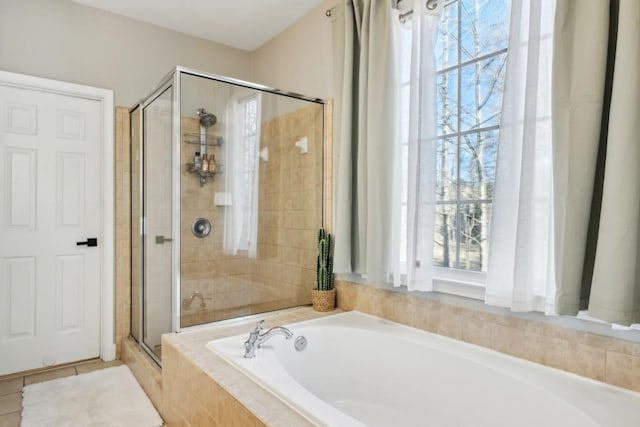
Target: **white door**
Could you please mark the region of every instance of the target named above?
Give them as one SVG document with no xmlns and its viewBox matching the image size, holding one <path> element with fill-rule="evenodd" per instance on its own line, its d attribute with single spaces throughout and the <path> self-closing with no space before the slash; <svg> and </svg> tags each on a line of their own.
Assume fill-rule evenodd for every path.
<svg viewBox="0 0 640 427">
<path fill-rule="evenodd" d="M 0 85 L 0 375 L 100 356 L 101 286 L 101 167 L 101 102 L 94 100 L 29 89 Z M 97 247 L 77 246 L 89 238 L 97 238 Z"/>
</svg>

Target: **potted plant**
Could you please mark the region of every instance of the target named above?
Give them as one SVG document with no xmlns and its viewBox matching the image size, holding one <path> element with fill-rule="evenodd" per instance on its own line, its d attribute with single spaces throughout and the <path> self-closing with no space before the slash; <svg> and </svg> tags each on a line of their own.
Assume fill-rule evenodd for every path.
<svg viewBox="0 0 640 427">
<path fill-rule="evenodd" d="M 317 242 L 318 254 L 317 259 L 316 278 L 317 284 L 316 288 L 312 290 L 312 304 L 314 310 L 324 312 L 333 310 L 335 307 L 335 296 L 336 294 L 334 286 L 333 267 L 333 245 L 334 241 L 333 236 L 321 227 L 318 232 Z"/>
</svg>

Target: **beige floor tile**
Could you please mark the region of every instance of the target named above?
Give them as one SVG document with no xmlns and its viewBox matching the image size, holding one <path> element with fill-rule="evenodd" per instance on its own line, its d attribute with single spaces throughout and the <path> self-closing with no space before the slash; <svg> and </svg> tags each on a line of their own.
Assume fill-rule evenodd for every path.
<svg viewBox="0 0 640 427">
<path fill-rule="evenodd" d="M 88 373 L 93 371 L 122 365 L 122 361 L 118 360 L 114 360 L 109 362 L 105 362 L 100 360 L 96 361 L 77 365 L 76 368 L 78 374 Z"/>
<path fill-rule="evenodd" d="M 0 415 L 0 427 L 20 427 L 21 421 L 21 412 L 17 411 L 19 412 L 14 412 L 10 414 L 2 415 Z"/>
<path fill-rule="evenodd" d="M 25 377 L 25 386 L 28 385 L 61 378 L 73 375 L 76 375 L 76 371 L 75 367 L 71 366 L 72 367 L 66 367 L 31 375 Z"/>
<path fill-rule="evenodd" d="M 0 396 L 13 393 L 18 393 L 22 391 L 24 379 L 22 376 L 17 378 L 13 378 L 0 381 Z"/>
<path fill-rule="evenodd" d="M 22 393 L 14 393 L 0 397 L 0 415 L 4 415 L 9 414 L 13 412 L 21 411 L 22 407 Z"/>
</svg>

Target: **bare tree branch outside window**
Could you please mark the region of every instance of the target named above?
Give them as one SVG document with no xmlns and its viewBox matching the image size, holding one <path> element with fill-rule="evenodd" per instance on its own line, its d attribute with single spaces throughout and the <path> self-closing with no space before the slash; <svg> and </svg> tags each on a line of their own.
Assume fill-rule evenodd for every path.
<svg viewBox="0 0 640 427">
<path fill-rule="evenodd" d="M 438 137 L 437 152 L 436 209 L 433 262 L 436 266 L 478 271 L 487 271 L 489 231 L 495 172 L 508 40 L 509 0 L 453 0 L 446 3 L 441 18 L 435 52 L 437 75 L 436 81 Z"/>
</svg>

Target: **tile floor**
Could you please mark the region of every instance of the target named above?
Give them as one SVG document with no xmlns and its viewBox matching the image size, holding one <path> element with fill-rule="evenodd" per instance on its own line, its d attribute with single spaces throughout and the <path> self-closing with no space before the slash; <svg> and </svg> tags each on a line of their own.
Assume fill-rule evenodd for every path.
<svg viewBox="0 0 640 427">
<path fill-rule="evenodd" d="M 97 360 L 81 362 L 75 365 L 62 367 L 23 376 L 19 376 L 0 380 L 0 427 L 19 427 L 21 422 L 22 400 L 22 390 L 24 386 L 55 379 L 89 372 L 100 369 L 121 365 L 123 363 L 119 360 L 108 362 Z"/>
</svg>

